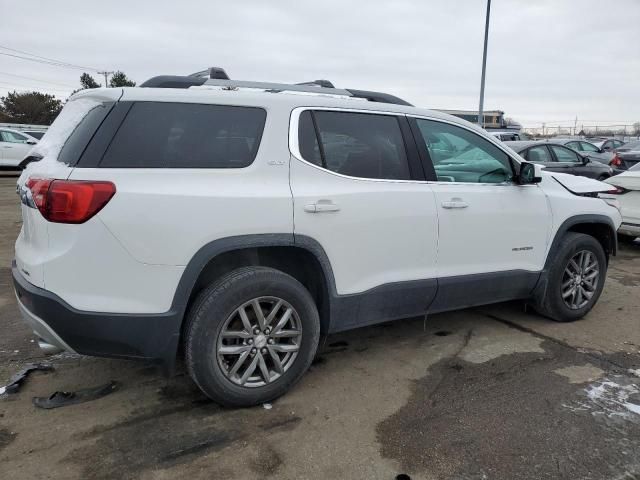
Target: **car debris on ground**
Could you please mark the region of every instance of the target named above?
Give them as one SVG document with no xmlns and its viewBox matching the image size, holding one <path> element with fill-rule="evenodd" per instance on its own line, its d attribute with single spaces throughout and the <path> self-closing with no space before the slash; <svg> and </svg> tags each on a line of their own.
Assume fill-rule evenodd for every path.
<svg viewBox="0 0 640 480">
<path fill-rule="evenodd" d="M 73 391 L 56 391 L 48 397 L 34 397 L 32 401 L 35 407 L 45 409 L 52 409 L 91 401 L 101 398 L 115 391 L 119 388 L 119 383 L 112 381 L 101 386 Z"/>
<path fill-rule="evenodd" d="M 38 370 L 43 371 L 50 371 L 54 370 L 53 365 L 46 363 L 30 363 L 25 366 L 18 372 L 11 377 L 8 384 L 0 388 L 0 395 L 17 393 L 23 382 L 29 374 L 30 372 Z"/>
</svg>

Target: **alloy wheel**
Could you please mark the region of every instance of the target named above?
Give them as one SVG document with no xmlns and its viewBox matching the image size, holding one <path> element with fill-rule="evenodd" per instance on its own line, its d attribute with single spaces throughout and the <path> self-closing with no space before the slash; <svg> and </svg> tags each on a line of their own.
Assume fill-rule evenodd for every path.
<svg viewBox="0 0 640 480">
<path fill-rule="evenodd" d="M 293 364 L 300 349 L 302 334 L 301 322 L 297 311 L 287 302 L 280 297 L 256 297 L 241 305 L 226 320 L 217 341 L 216 350 L 218 363 L 227 379 L 242 387 L 260 387 L 271 383 L 281 377 Z"/>
</svg>

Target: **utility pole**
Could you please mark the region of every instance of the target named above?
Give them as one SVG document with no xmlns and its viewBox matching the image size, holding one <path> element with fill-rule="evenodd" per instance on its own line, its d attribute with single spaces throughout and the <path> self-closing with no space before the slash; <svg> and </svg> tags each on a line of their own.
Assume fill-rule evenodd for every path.
<svg viewBox="0 0 640 480">
<path fill-rule="evenodd" d="M 577 125 L 577 121 L 578 119 L 577 115 L 576 115 L 574 123 L 574 131 L 573 135 L 576 136 Z"/>
<path fill-rule="evenodd" d="M 108 75 L 112 75 L 116 72 L 110 71 L 98 71 L 97 73 L 101 75 L 104 75 L 105 83 L 105 87 L 108 87 Z"/>
<path fill-rule="evenodd" d="M 484 121 L 483 115 L 484 101 L 485 80 L 486 68 L 487 48 L 488 44 L 488 36 L 490 13 L 491 0 L 487 0 L 486 18 L 485 27 L 484 43 L 483 58 L 481 79 L 480 98 L 479 104 L 478 123 L 480 127 L 483 127 Z"/>
</svg>

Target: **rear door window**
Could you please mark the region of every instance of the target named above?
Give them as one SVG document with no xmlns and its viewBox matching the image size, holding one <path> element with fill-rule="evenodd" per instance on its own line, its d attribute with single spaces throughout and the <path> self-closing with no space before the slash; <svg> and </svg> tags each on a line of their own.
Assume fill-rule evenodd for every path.
<svg viewBox="0 0 640 480">
<path fill-rule="evenodd" d="M 337 173 L 354 177 L 375 179 L 406 180 L 411 179 L 408 161 L 401 129 L 396 116 L 364 113 L 325 111 L 306 111 L 300 116 L 299 131 L 300 152 L 305 160 Z"/>
<path fill-rule="evenodd" d="M 200 104 L 152 102 L 138 102 L 134 103 L 108 148 L 100 164 L 101 167 L 122 168 L 240 168 L 249 166 L 256 157 L 266 119 L 266 111 L 262 108 Z"/>
</svg>

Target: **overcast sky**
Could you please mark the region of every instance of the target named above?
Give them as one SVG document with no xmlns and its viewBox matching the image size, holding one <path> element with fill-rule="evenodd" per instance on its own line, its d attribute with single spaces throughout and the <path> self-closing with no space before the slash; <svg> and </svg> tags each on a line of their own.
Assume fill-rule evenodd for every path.
<svg viewBox="0 0 640 480">
<path fill-rule="evenodd" d="M 324 78 L 341 87 L 384 91 L 404 98 L 416 105 L 430 108 L 477 109 L 478 105 L 486 0 L 346 1 L 263 1 L 209 1 L 113 0 L 101 4 L 94 1 L 0 0 L 3 13 L 0 64 L 0 95 L 14 89 L 47 91 L 63 99 L 77 86 L 81 70 L 38 63 L 5 55 L 23 55 L 5 47 L 94 69 L 121 70 L 139 83 L 158 74 L 187 74 L 213 66 L 224 67 L 232 79 L 295 82 Z M 492 0 L 485 102 L 485 109 L 500 109 L 526 126 L 572 123 L 577 115 L 579 124 L 632 123 L 640 120 L 640 0 Z"/>
</svg>

